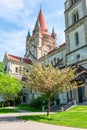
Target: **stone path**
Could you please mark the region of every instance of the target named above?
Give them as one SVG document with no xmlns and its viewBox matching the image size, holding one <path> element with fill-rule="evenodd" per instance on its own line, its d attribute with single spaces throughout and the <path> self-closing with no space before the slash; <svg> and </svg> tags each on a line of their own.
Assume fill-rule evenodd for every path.
<svg viewBox="0 0 87 130">
<path fill-rule="evenodd" d="M 52 125 L 41 123 L 31 121 L 27 121 L 21 120 L 16 118 L 16 116 L 23 115 L 27 115 L 25 114 L 30 115 L 41 114 L 45 114 L 41 112 L 39 113 L 40 112 L 36 113 L 38 112 L 31 113 L 29 112 L 27 113 L 21 113 L 7 114 L 1 114 L 0 117 L 0 130 L 83 130 L 85 129 L 73 128 L 67 127 L 63 127 Z"/>
<path fill-rule="evenodd" d="M 71 128 L 67 127 L 63 127 L 52 125 L 41 123 L 40 123 L 29 121 L 24 122 L 26 121 L 11 121 L 13 122 L 7 121 L 9 122 L 4 122 L 0 123 L 0 130 L 85 130 L 83 129 Z"/>
</svg>

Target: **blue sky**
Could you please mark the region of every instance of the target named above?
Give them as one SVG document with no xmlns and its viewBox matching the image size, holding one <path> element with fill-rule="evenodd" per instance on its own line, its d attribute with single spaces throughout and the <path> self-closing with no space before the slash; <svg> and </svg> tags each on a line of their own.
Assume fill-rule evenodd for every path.
<svg viewBox="0 0 87 130">
<path fill-rule="evenodd" d="M 49 32 L 51 33 L 52 27 L 54 27 L 55 31 L 57 34 L 57 44 L 59 45 L 65 42 L 64 29 L 65 29 L 64 14 L 64 4 L 65 0 L 50 0 L 52 1 L 46 0 L 0 0 L 0 61 L 2 61 L 6 50 L 9 53 L 14 55 L 23 57 L 25 53 L 25 49 L 26 37 L 28 29 L 29 29 L 31 33 L 33 29 L 39 12 L 40 6 L 40 5 L 43 7 L 41 7 L 44 14 L 44 15 Z"/>
</svg>

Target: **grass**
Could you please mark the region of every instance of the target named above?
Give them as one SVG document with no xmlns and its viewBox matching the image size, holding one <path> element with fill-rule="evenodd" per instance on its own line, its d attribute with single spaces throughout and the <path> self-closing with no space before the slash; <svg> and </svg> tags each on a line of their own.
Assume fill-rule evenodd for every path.
<svg viewBox="0 0 87 130">
<path fill-rule="evenodd" d="M 9 113 L 13 113 L 20 112 L 20 110 L 23 110 L 33 112 L 40 112 L 42 110 L 37 110 L 37 109 L 29 106 L 29 104 L 25 104 L 27 105 L 22 105 L 15 107 L 11 108 L 13 109 L 5 107 L 0 108 L 0 114 Z"/>
<path fill-rule="evenodd" d="M 71 110 L 64 112 L 62 112 L 54 114 L 50 114 L 48 118 L 46 115 L 42 115 L 28 116 L 24 116 L 18 117 L 25 120 L 30 120 L 35 121 L 42 122 L 50 124 L 58 125 L 63 126 L 73 127 L 82 128 L 87 128 L 87 106 L 78 106 L 76 107 L 71 109 Z"/>
<path fill-rule="evenodd" d="M 29 111 L 32 112 L 40 112 L 42 110 L 39 110 L 33 107 L 29 106 L 29 104 L 23 104 L 25 105 L 20 105 L 16 107 L 16 108 L 20 110 L 20 109 L 23 110 Z"/>
<path fill-rule="evenodd" d="M 0 108 L 0 114 L 9 113 L 14 113 L 19 112 L 13 109 L 5 108 L 4 108 Z"/>
</svg>

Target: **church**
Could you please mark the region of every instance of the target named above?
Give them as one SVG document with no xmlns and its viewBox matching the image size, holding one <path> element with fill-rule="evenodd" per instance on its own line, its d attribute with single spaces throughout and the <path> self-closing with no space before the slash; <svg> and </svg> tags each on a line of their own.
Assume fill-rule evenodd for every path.
<svg viewBox="0 0 87 130">
<path fill-rule="evenodd" d="M 15 76 L 21 80 L 22 78 L 21 70 L 24 70 L 29 71 L 28 64 L 31 64 L 37 61 L 41 64 L 44 64 L 44 58 L 47 65 L 50 63 L 55 67 L 58 67 L 62 69 L 62 68 L 67 66 L 71 66 L 74 64 L 78 65 L 80 70 L 84 70 L 87 71 L 87 1 L 85 0 L 66 0 L 65 3 L 65 13 L 64 11 L 65 17 L 65 43 L 61 44 L 58 48 L 57 45 L 57 35 L 54 28 L 52 28 L 52 32 L 50 33 L 46 24 L 45 18 L 43 13 L 42 9 L 40 9 L 35 25 L 33 29 L 33 33 L 31 35 L 29 30 L 28 33 L 26 37 L 26 50 L 25 54 L 23 58 L 18 56 L 16 56 L 9 54 L 6 52 L 4 57 L 3 62 L 5 66 L 6 71 L 10 74 L 14 76 Z M 87 81 L 85 78 L 84 85 L 75 90 L 71 90 L 71 91 L 67 93 L 63 93 L 59 95 L 59 96 L 61 103 L 66 103 L 71 99 L 75 100 L 78 102 L 83 102 L 86 98 L 87 100 Z M 24 94 L 22 98 L 23 98 L 23 103 L 29 103 L 32 99 L 33 98 L 37 98 L 38 94 L 31 90 L 29 90 L 27 91 L 25 87 L 24 89 Z M 18 68 L 20 68 L 20 72 L 18 72 Z"/>
</svg>

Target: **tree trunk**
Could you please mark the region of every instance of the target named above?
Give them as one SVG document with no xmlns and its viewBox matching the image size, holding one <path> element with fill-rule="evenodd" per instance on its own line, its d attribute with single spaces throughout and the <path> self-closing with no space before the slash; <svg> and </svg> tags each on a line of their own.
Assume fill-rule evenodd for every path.
<svg viewBox="0 0 87 130">
<path fill-rule="evenodd" d="M 47 113 L 47 118 L 49 116 L 50 108 L 50 100 L 49 98 L 48 104 Z"/>
</svg>

